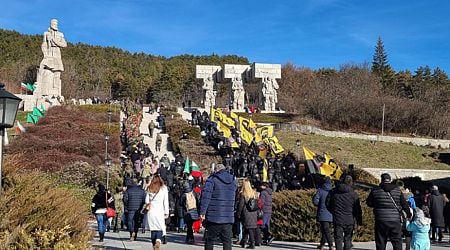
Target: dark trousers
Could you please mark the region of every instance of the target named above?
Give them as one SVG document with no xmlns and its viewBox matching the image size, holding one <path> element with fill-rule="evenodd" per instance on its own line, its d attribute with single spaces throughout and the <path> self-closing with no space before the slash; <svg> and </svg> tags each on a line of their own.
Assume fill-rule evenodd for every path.
<svg viewBox="0 0 450 250">
<path fill-rule="evenodd" d="M 195 222 L 192 220 L 187 220 L 186 223 L 187 231 L 186 242 L 192 239 L 193 240 L 194 240 L 193 223 Z"/>
<path fill-rule="evenodd" d="M 431 236 L 432 240 L 435 240 L 436 238 L 436 233 L 438 237 L 437 239 L 440 241 L 442 240 L 443 236 L 443 228 L 441 227 L 434 227 L 434 225 L 431 229 L 432 233 Z"/>
<path fill-rule="evenodd" d="M 334 224 L 334 230 L 335 244 L 336 250 L 350 250 L 352 246 L 353 225 L 353 224 L 346 225 Z"/>
<path fill-rule="evenodd" d="M 141 222 L 141 215 L 139 210 L 129 210 L 127 214 L 127 228 L 131 235 L 132 232 L 137 233 Z"/>
<path fill-rule="evenodd" d="M 249 228 L 248 230 L 247 228 L 249 235 L 249 244 L 253 246 L 255 245 L 256 229 L 257 228 Z"/>
<path fill-rule="evenodd" d="M 255 244 L 257 245 L 261 245 L 261 229 L 259 224 L 255 230 L 256 235 L 255 236 Z"/>
<path fill-rule="evenodd" d="M 396 222 L 388 221 L 390 222 L 376 221 L 375 222 L 375 234 L 376 250 L 385 250 L 388 238 L 389 238 L 392 244 L 393 248 L 393 250 L 402 250 L 402 230 L 400 221 Z"/>
<path fill-rule="evenodd" d="M 333 246 L 333 241 L 331 229 L 331 222 L 326 222 L 322 221 L 318 223 L 320 223 L 320 227 L 321 235 L 320 245 L 323 246 L 324 246 L 327 242 L 329 247 Z"/>
<path fill-rule="evenodd" d="M 214 248 L 214 240 L 218 239 L 222 242 L 223 246 L 223 250 L 231 250 L 232 248 L 232 224 L 219 224 L 208 222 L 206 223 L 205 240 L 205 250 L 213 250 Z"/>
<path fill-rule="evenodd" d="M 264 213 L 263 216 L 263 226 L 262 224 L 261 228 L 263 232 L 263 240 L 269 240 L 270 236 L 271 238 L 270 230 L 270 226 L 271 214 L 268 214 Z"/>
</svg>

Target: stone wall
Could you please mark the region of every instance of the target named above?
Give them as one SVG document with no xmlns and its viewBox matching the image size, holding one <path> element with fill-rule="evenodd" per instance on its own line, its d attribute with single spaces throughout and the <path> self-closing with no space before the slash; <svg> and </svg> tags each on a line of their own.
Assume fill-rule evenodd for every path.
<svg viewBox="0 0 450 250">
<path fill-rule="evenodd" d="M 382 173 L 389 173 L 394 179 L 408 177 L 419 177 L 423 180 L 432 180 L 446 178 L 450 177 L 450 170 L 431 170 L 409 169 L 393 169 L 373 168 L 363 168 L 363 169 L 371 174 L 376 178 L 379 180 Z"/>
<path fill-rule="evenodd" d="M 441 148 L 446 149 L 450 148 L 450 140 L 442 140 L 423 138 L 404 137 L 386 136 L 377 135 L 361 134 L 345 132 L 324 130 L 313 126 L 287 123 L 282 123 L 275 126 L 278 129 L 289 131 L 295 131 L 303 133 L 311 134 L 315 134 L 332 137 L 350 138 L 367 140 L 376 141 L 380 141 L 394 143 L 401 143 L 410 144 L 418 146 L 427 146 L 437 148 Z"/>
</svg>

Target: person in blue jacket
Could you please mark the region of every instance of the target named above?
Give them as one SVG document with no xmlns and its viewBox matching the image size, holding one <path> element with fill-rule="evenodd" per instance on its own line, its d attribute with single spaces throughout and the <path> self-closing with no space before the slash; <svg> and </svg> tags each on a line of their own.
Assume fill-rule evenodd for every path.
<svg viewBox="0 0 450 250">
<path fill-rule="evenodd" d="M 329 210 L 327 209 L 326 204 L 326 199 L 329 193 L 332 189 L 331 181 L 329 177 L 326 177 L 325 181 L 321 187 L 317 191 L 313 198 L 313 202 L 316 207 L 317 205 L 317 219 L 320 225 L 321 237 L 319 248 L 320 250 L 324 249 L 325 242 L 327 242 L 329 249 L 333 249 L 333 239 L 331 229 L 331 225 L 333 221 L 333 217 Z"/>
<path fill-rule="evenodd" d="M 416 250 L 430 250 L 430 242 L 429 235 L 431 220 L 430 218 L 425 217 L 424 212 L 420 209 L 416 207 L 415 212 L 414 220 L 406 222 L 406 229 L 412 233 L 411 249 Z"/>
</svg>

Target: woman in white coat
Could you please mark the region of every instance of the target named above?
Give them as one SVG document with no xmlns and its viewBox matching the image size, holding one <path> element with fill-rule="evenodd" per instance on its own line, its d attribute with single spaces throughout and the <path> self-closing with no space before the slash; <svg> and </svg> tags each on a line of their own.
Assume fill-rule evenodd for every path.
<svg viewBox="0 0 450 250">
<path fill-rule="evenodd" d="M 144 219 L 145 224 L 145 228 L 150 230 L 151 234 L 151 238 L 154 249 L 159 250 L 163 236 L 163 231 L 165 231 L 165 220 L 169 215 L 169 211 L 168 190 L 163 181 L 158 175 L 155 175 L 147 189 L 146 202 L 145 200 L 146 206 L 145 206 L 148 211 Z"/>
</svg>

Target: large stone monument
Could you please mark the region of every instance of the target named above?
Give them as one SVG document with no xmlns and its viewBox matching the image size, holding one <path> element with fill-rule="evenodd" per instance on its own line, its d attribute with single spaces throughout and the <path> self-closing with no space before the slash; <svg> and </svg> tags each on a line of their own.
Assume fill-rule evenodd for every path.
<svg viewBox="0 0 450 250">
<path fill-rule="evenodd" d="M 48 31 L 44 32 L 43 42 L 41 46 L 43 54 L 43 59 L 40 64 L 37 74 L 37 79 L 34 85 L 36 87 L 32 95 L 17 94 L 22 100 L 21 104 L 25 112 L 26 111 L 32 111 L 34 107 L 40 107 L 41 103 L 46 109 L 50 106 L 60 105 L 60 102 L 63 102 L 64 98 L 61 94 L 61 73 L 64 69 L 61 57 L 61 50 L 59 49 L 67 46 L 63 33 L 58 30 L 58 21 L 55 19 L 51 19 Z"/>
<path fill-rule="evenodd" d="M 281 78 L 281 64 L 268 64 L 254 63 L 252 66 L 252 75 L 253 79 L 262 79 L 261 85 L 260 100 L 264 101 L 263 102 L 265 112 L 271 112 L 276 111 L 276 104 L 278 103 L 277 94 L 277 90 L 280 88 L 276 80 Z"/>
<path fill-rule="evenodd" d="M 248 78 L 249 72 L 251 68 L 249 65 L 245 65 L 225 64 L 223 74 L 225 79 L 231 79 L 231 90 L 232 104 L 233 110 L 238 111 L 243 111 L 245 106 L 245 91 L 243 82 Z"/>
<path fill-rule="evenodd" d="M 61 53 L 60 48 L 63 48 L 67 46 L 64 36 L 62 32 L 58 31 L 58 22 L 55 18 L 50 21 L 50 28 L 48 28 L 48 31 L 44 32 L 43 42 L 41 46 L 43 54 L 43 60 L 41 61 L 39 69 L 37 75 L 37 80 L 35 84 L 36 88 L 35 92 L 38 95 L 53 97 L 57 97 L 61 96 L 61 80 L 60 76 L 64 69 L 61 57 Z"/>
<path fill-rule="evenodd" d="M 220 81 L 220 73 L 222 69 L 220 66 L 210 65 L 196 65 L 196 77 L 197 79 L 201 79 L 203 80 L 203 84 L 202 88 L 204 91 L 204 98 L 203 102 L 204 102 L 205 109 L 209 112 L 210 108 L 215 106 L 215 103 L 216 91 L 214 91 L 214 84 L 219 81 Z"/>
</svg>

